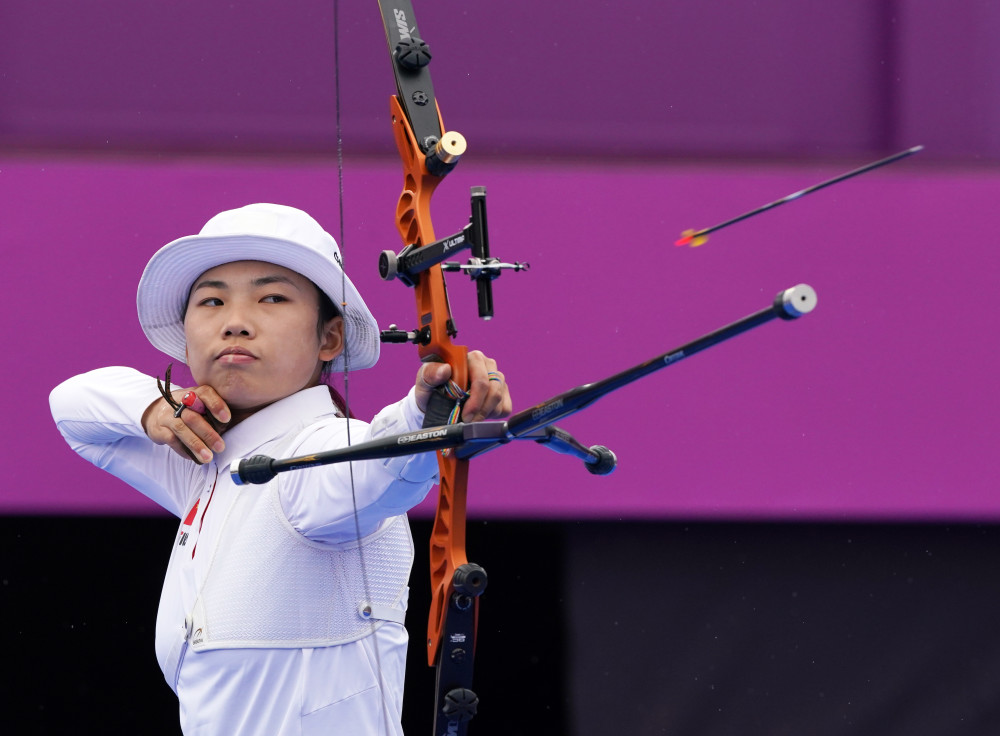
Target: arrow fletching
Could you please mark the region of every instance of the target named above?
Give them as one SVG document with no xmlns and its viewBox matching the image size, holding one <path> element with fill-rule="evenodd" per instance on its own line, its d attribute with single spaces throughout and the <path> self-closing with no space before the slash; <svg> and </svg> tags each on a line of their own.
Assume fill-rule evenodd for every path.
<svg viewBox="0 0 1000 736">
<path fill-rule="evenodd" d="M 692 247 L 697 247 L 707 242 L 708 236 L 703 234 L 703 231 L 696 231 L 692 229 L 688 229 L 683 232 L 681 238 L 675 242 L 675 246 L 683 246 L 688 245 Z"/>
</svg>

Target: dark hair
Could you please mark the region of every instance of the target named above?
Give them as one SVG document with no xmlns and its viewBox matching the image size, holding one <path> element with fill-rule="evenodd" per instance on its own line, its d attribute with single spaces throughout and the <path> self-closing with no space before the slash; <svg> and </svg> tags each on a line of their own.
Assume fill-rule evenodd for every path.
<svg viewBox="0 0 1000 736">
<path fill-rule="evenodd" d="M 349 413 L 346 401 L 340 393 L 331 383 L 333 374 L 332 367 L 332 361 L 325 361 L 321 367 L 320 381 L 327 386 L 332 400 L 343 415 L 354 418 L 353 413 Z M 316 288 L 319 296 L 319 313 L 317 327 L 321 339 L 323 329 L 326 323 L 337 317 L 342 317 L 342 313 L 327 294 L 317 286 Z"/>
<path fill-rule="evenodd" d="M 340 311 L 329 296 L 324 291 L 314 284 L 319 296 L 319 322 L 320 326 L 331 319 L 342 316 Z"/>
<path fill-rule="evenodd" d="M 317 328 L 320 338 L 323 338 L 323 329 L 327 322 L 337 317 L 342 317 L 342 314 L 333 301 L 324 291 L 314 284 L 318 294 L 319 300 L 319 306 Z M 322 372 L 322 377 L 325 378 L 329 375 L 332 361 L 327 361 L 323 363 Z"/>
</svg>

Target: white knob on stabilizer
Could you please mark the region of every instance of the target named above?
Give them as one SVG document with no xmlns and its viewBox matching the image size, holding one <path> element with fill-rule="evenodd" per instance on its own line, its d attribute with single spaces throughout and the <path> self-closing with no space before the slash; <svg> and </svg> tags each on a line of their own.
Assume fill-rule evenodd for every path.
<svg viewBox="0 0 1000 736">
<path fill-rule="evenodd" d="M 811 286 L 804 284 L 800 284 L 785 290 L 781 295 L 781 307 L 789 317 L 796 318 L 813 311 L 817 304 L 817 295 L 815 291 Z"/>
</svg>

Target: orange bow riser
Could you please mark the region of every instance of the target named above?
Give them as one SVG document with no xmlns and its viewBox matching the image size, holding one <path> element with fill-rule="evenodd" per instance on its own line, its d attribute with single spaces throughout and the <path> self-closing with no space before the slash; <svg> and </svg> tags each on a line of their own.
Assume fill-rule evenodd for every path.
<svg viewBox="0 0 1000 736">
<path fill-rule="evenodd" d="M 446 609 L 445 602 L 451 592 L 451 580 L 456 570 L 467 562 L 465 546 L 466 498 L 468 463 L 442 451 L 439 455 L 440 495 L 431 540 L 431 557 L 432 604 L 428 628 L 428 662 L 433 666 L 436 661 Z M 435 241 L 430 212 L 430 199 L 442 177 L 428 173 L 426 156 L 420 149 L 397 97 L 393 96 L 390 101 L 393 130 L 403 166 L 404 184 L 396 210 L 396 222 L 404 245 L 417 249 Z M 448 363 L 452 369 L 452 382 L 463 388 L 468 385 L 467 348 L 452 342 L 454 331 L 444 276 L 439 264 L 421 273 L 414 287 L 419 330 L 426 330 L 417 350 L 421 359 Z"/>
<path fill-rule="evenodd" d="M 460 247 L 473 247 L 474 255 L 486 257 L 485 210 L 477 227 L 470 226 L 444 244 L 436 243 L 429 206 L 435 189 L 465 151 L 465 139 L 457 133 L 445 133 L 427 68 L 431 56 L 425 43 L 420 39 L 409 0 L 380 2 L 398 90 L 390 102 L 393 131 L 403 169 L 403 187 L 396 209 L 396 222 L 404 247 L 398 257 L 384 252 L 381 267 L 383 278 L 397 277 L 414 287 L 418 319 L 414 331 L 383 337 L 386 341 L 410 341 L 416 343 L 421 360 L 447 363 L 453 369 L 449 389 L 433 395 L 424 426 L 434 426 L 457 421 L 468 380 L 467 347 L 453 343 L 455 333 L 441 261 Z M 479 598 L 487 582 L 484 570 L 468 563 L 465 549 L 466 499 L 469 461 L 456 458 L 455 454 L 445 450 L 438 451 L 440 490 L 430 543 L 430 569 L 432 594 L 427 637 L 428 664 L 437 668 L 437 699 L 434 734 L 464 734 L 479 701 L 471 687 Z M 475 219 L 477 194 L 473 194 L 473 210 Z M 421 262 L 426 257 L 433 265 Z"/>
</svg>

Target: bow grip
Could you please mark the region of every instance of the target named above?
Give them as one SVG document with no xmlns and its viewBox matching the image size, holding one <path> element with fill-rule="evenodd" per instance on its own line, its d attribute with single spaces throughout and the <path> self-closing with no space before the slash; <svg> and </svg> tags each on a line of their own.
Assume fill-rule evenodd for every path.
<svg viewBox="0 0 1000 736">
<path fill-rule="evenodd" d="M 429 346 L 423 349 L 428 351 L 420 357 L 423 363 L 446 363 L 452 366 L 451 376 L 445 383 L 432 389 L 425 411 L 422 428 L 443 426 L 460 421 L 460 410 L 468 396 L 468 370 L 465 363 L 466 355 L 464 346 L 449 345 L 438 345 L 437 349 Z"/>
<path fill-rule="evenodd" d="M 439 386 L 434 389 L 429 398 L 422 427 L 426 428 L 443 426 L 449 424 L 451 415 L 457 404 L 464 404 L 464 399 L 456 399 L 450 395 L 445 387 Z"/>
</svg>

